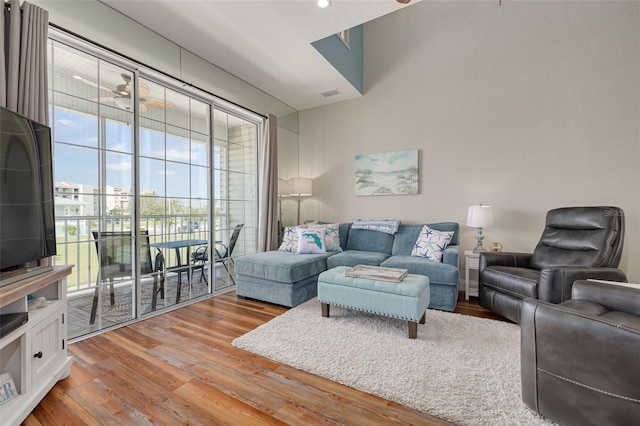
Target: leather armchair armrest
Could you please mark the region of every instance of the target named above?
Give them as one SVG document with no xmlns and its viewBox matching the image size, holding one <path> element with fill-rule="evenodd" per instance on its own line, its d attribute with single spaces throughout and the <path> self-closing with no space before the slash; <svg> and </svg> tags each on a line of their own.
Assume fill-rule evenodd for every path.
<svg viewBox="0 0 640 426">
<path fill-rule="evenodd" d="M 535 411 L 562 424 L 635 424 L 638 420 L 638 403 L 640 384 L 640 376 L 637 372 L 640 347 L 640 330 L 624 327 L 617 327 L 602 319 L 557 305 L 528 298 L 523 303 L 521 314 L 521 373 L 523 402 Z M 602 407 L 602 410 L 584 410 L 586 406 Z"/>
<path fill-rule="evenodd" d="M 542 269 L 538 285 L 538 298 L 547 302 L 558 303 L 571 299 L 571 293 L 574 282 L 578 280 L 596 279 L 625 282 L 627 278 L 623 271 L 616 268 L 586 267 L 551 267 Z"/>
<path fill-rule="evenodd" d="M 576 281 L 572 289 L 572 300 L 584 300 L 596 303 L 603 306 L 611 311 L 619 311 L 631 314 L 640 317 L 640 285 L 636 285 L 635 288 L 599 282 L 587 281 Z"/>
<path fill-rule="evenodd" d="M 508 252 L 482 252 L 479 259 L 479 267 L 480 271 L 489 266 L 504 266 L 528 268 L 532 254 L 528 253 Z"/>
</svg>

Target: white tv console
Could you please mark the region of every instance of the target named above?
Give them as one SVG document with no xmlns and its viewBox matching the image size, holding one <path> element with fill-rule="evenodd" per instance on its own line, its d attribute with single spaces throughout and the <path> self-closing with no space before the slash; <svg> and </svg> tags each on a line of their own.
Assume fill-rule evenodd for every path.
<svg viewBox="0 0 640 426">
<path fill-rule="evenodd" d="M 58 381 L 67 377 L 70 373 L 72 358 L 67 355 L 67 325 L 66 278 L 71 272 L 72 266 L 57 266 L 51 271 L 17 281 L 0 287 L 0 313 L 28 312 L 28 322 L 0 339 L 0 373 L 10 372 L 18 395 L 0 406 L 0 422 L 4 425 L 18 425 L 24 420 Z M 47 302 L 40 308 L 28 310 L 28 296 L 47 298 Z"/>
</svg>

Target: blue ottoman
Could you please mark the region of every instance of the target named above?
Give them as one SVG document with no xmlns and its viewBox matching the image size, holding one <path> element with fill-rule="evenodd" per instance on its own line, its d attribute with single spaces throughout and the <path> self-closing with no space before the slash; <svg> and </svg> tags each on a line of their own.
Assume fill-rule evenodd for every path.
<svg viewBox="0 0 640 426">
<path fill-rule="evenodd" d="M 429 278 L 422 275 L 408 274 L 400 283 L 363 278 L 346 277 L 345 272 L 351 267 L 343 266 L 338 266 L 320 274 L 318 278 L 318 299 L 322 305 L 322 317 L 329 317 L 330 304 L 400 319 L 408 321 L 408 334 L 410 339 L 415 339 L 417 335 L 417 323 L 424 324 L 426 310 L 430 301 Z"/>
</svg>

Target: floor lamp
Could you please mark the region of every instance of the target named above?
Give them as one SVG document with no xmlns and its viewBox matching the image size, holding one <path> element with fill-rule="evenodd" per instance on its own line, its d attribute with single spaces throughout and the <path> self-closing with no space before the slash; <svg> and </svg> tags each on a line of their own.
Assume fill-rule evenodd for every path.
<svg viewBox="0 0 640 426">
<path fill-rule="evenodd" d="M 290 180 L 280 179 L 278 181 L 278 235 L 278 241 L 279 245 L 282 241 L 284 228 L 283 219 L 282 198 L 289 197 L 290 187 Z"/>
<path fill-rule="evenodd" d="M 312 195 L 312 179 L 308 178 L 297 177 L 290 180 L 290 196 L 297 196 L 297 224 L 300 225 L 300 205 L 301 197 L 310 196 Z"/>
<path fill-rule="evenodd" d="M 283 216 L 282 207 L 282 198 L 290 196 L 290 181 L 283 179 L 279 179 L 278 184 L 278 191 L 279 213 L 279 226 L 282 226 L 282 214 Z"/>
</svg>

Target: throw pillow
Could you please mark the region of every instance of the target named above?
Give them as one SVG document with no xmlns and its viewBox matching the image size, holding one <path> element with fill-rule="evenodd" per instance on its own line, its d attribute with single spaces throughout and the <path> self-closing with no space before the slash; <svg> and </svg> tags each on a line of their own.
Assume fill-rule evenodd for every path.
<svg viewBox="0 0 640 426">
<path fill-rule="evenodd" d="M 302 254 L 315 254 L 326 253 L 325 238 L 325 229 L 311 229 L 297 228 L 298 240 L 298 246 L 297 253 Z"/>
<path fill-rule="evenodd" d="M 324 224 L 312 223 L 307 226 L 311 229 L 325 229 L 325 243 L 327 252 L 341 252 L 342 250 L 340 244 L 339 227 L 340 223 L 328 224 Z"/>
<path fill-rule="evenodd" d="M 424 257 L 428 259 L 440 262 L 442 261 L 443 254 L 446 248 L 449 244 L 453 236 L 454 232 L 445 232 L 434 230 L 425 225 L 424 225 L 413 248 L 411 255 L 414 256 Z"/>
<path fill-rule="evenodd" d="M 283 240 L 278 250 L 281 251 L 293 252 L 297 252 L 298 246 L 298 240 L 297 227 L 285 227 L 283 236 Z"/>
</svg>

